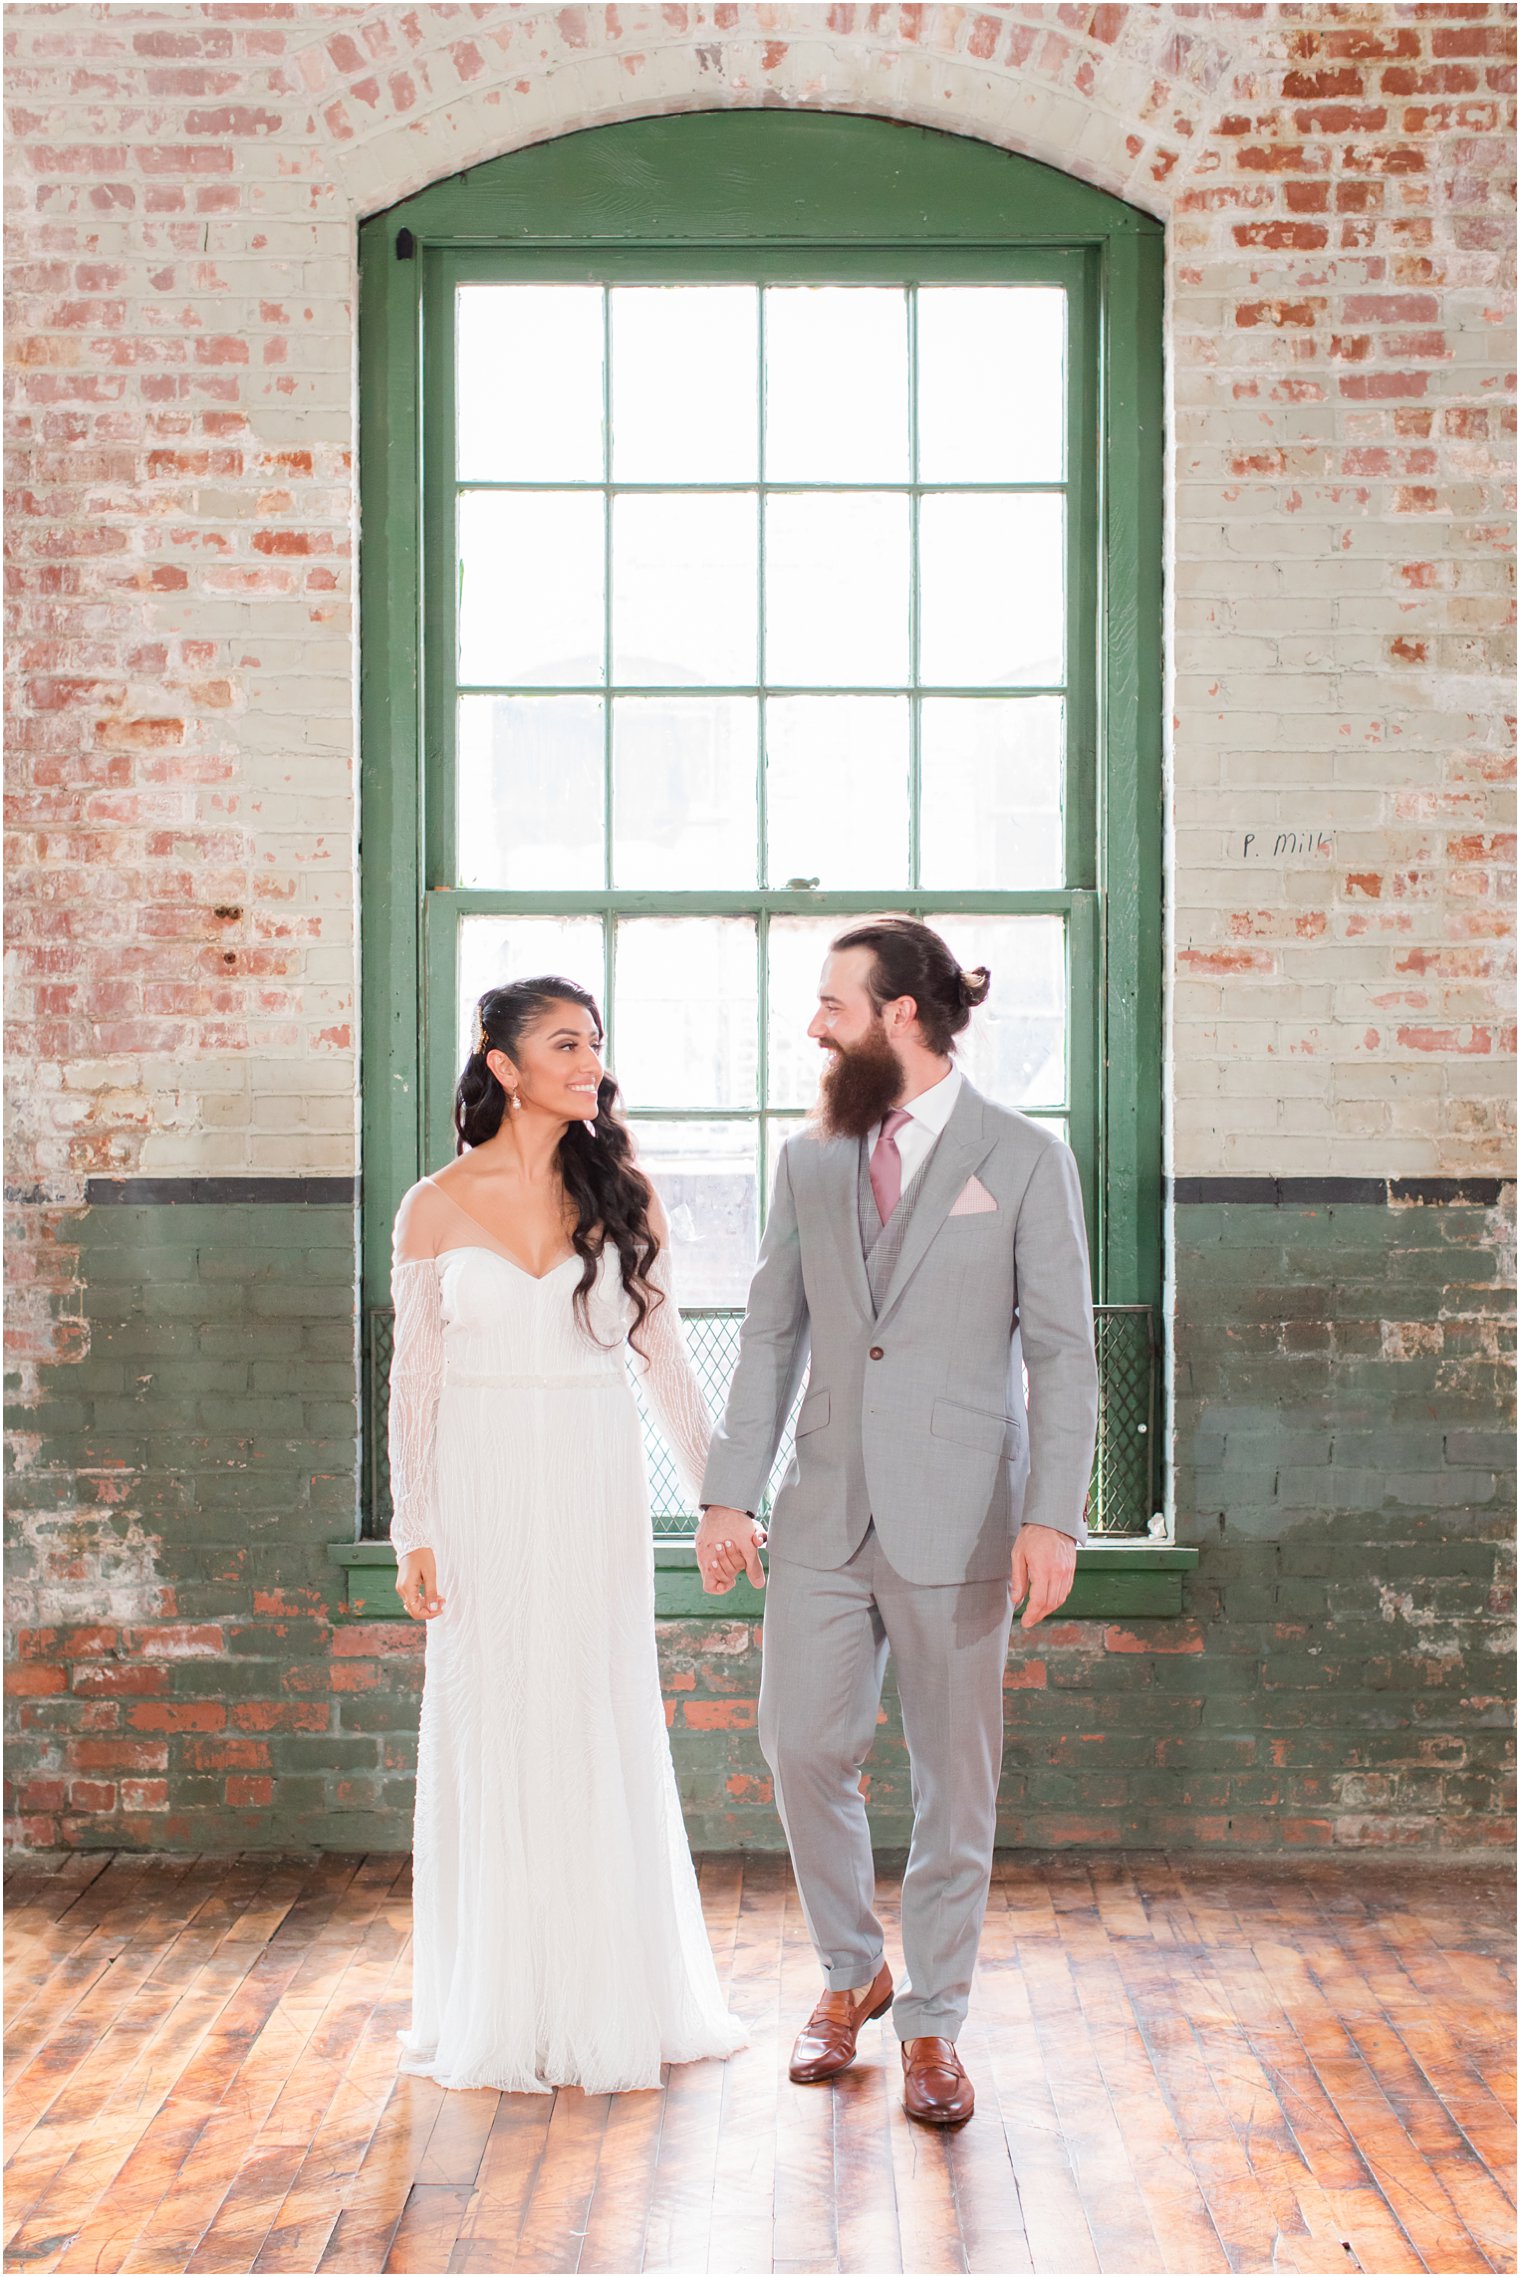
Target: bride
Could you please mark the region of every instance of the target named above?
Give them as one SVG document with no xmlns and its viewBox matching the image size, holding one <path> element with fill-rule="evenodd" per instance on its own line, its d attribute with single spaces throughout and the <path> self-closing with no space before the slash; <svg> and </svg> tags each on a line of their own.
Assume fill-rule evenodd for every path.
<svg viewBox="0 0 1520 2277">
<path fill-rule="evenodd" d="M 695 1494 L 711 1428 L 684 1344 L 668 1270 L 668 1229 L 601 1066 L 602 1025 L 594 998 L 567 979 L 541 978 L 489 990 L 479 1001 L 476 1044 L 456 1086 L 457 1160 L 409 1189 L 395 1218 L 389 1436 L 398 1592 L 409 1615 L 428 1623 L 414 1830 L 414 2002 L 401 2065 L 449 2087 L 541 2092 L 572 2083 L 591 2093 L 659 2086 L 661 2064 L 731 2054 L 746 2037 L 719 1990 L 677 1795 L 656 1659 L 652 1546 L 640 1422 L 625 1363 L 627 1350 Z"/>
</svg>

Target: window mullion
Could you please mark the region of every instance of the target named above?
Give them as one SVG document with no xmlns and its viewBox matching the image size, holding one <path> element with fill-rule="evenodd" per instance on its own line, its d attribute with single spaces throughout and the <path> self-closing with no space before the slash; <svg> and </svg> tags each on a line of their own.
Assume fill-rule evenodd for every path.
<svg viewBox="0 0 1520 2277">
<path fill-rule="evenodd" d="M 645 697 L 689 695 L 696 691 L 706 697 L 745 696 L 760 698 L 776 695 L 797 696 L 852 695 L 876 697 L 910 696 L 916 691 L 907 683 L 768 683 L 702 683 L 696 689 L 692 683 L 663 684 L 613 681 L 612 694 Z M 605 684 L 600 681 L 584 683 L 558 682 L 487 683 L 459 682 L 455 693 L 509 696 L 578 695 L 602 696 Z M 1000 701 L 1013 702 L 1066 694 L 1065 683 L 1030 684 L 992 691 Z M 990 692 L 983 684 L 958 684 L 925 685 L 916 692 L 929 696 L 985 696 Z"/>
<path fill-rule="evenodd" d="M 756 336 L 757 603 L 756 826 L 756 876 L 763 888 L 770 885 L 768 833 L 768 749 L 766 592 L 767 486 L 766 439 L 766 292 L 757 285 Z M 764 1232 L 768 1207 L 769 1163 L 768 1127 L 764 1117 L 769 1091 L 769 914 L 762 906 L 756 921 L 757 987 L 757 1101 L 760 1114 L 756 1137 L 756 1219 L 758 1231 Z"/>
<path fill-rule="evenodd" d="M 603 559 L 604 596 L 602 650 L 602 680 L 604 831 L 603 865 L 605 886 L 611 891 L 615 875 L 614 836 L 616 824 L 612 685 L 613 587 L 611 356 L 610 285 L 602 284 L 602 399 Z M 614 919 L 605 915 L 602 922 L 604 1042 L 608 1061 L 615 1066 L 616 1034 Z"/>
<path fill-rule="evenodd" d="M 990 889 L 966 891 L 886 884 L 836 892 L 738 888 L 711 892 L 631 889 L 540 890 L 479 887 L 433 889 L 430 898 L 462 915 L 742 916 L 852 916 L 884 909 L 947 915 L 1066 915 L 1078 903 L 1097 899 L 1092 889 L 1065 886 L 1019 892 Z"/>
<path fill-rule="evenodd" d="M 921 879 L 921 758 L 922 704 L 920 654 L 920 528 L 921 510 L 918 399 L 918 295 L 916 285 L 906 289 L 909 445 L 909 683 L 909 883 L 916 889 Z"/>
<path fill-rule="evenodd" d="M 763 282 L 755 281 L 755 482 L 617 484 L 614 480 L 612 273 L 600 278 L 601 353 L 602 647 L 599 679 L 583 688 L 556 681 L 554 693 L 598 697 L 602 707 L 602 881 L 599 891 L 447 891 L 457 919 L 473 914 L 513 917 L 596 918 L 600 924 L 609 1059 L 615 1065 L 620 1043 L 617 998 L 620 927 L 637 919 L 730 919 L 754 926 L 758 1214 L 764 1224 L 769 1168 L 772 919 L 783 916 L 841 920 L 887 906 L 938 919 L 1000 916 L 1063 918 L 1070 967 L 1075 904 L 1073 889 L 1064 885 L 1039 893 L 935 892 L 924 885 L 924 704 L 926 698 L 1070 699 L 1088 676 L 1082 629 L 1091 602 L 1074 556 L 1090 535 L 1075 510 L 1071 456 L 1055 482 L 936 481 L 929 489 L 951 493 L 1066 492 L 1069 502 L 1066 560 L 1070 608 L 1064 674 L 1054 687 L 924 686 L 922 547 L 925 450 L 921 334 L 927 317 L 916 281 L 899 279 L 909 443 L 905 482 L 791 482 L 772 488 L 766 429 L 767 333 L 775 317 Z M 752 685 L 621 686 L 615 667 L 616 500 L 623 488 L 633 492 L 751 492 L 755 500 L 756 633 Z M 800 697 L 893 697 L 907 702 L 907 864 L 904 884 L 861 891 L 786 893 L 770 878 L 769 699 L 773 694 Z M 756 889 L 727 892 L 640 891 L 620 887 L 616 707 L 623 696 L 677 700 L 699 695 L 752 701 L 755 738 L 754 820 Z M 894 493 L 907 498 L 907 651 L 898 687 L 838 682 L 771 686 L 767 609 L 771 498 L 780 492 Z M 1081 1021 L 1068 983 L 1065 1042 L 1072 1105 L 1091 1092 L 1097 1045 Z M 1068 352 L 1073 368 L 1082 362 L 1089 336 L 1070 293 Z M 1075 372 L 1067 376 L 1070 453 L 1083 449 Z M 546 692 L 544 684 L 531 683 L 469 692 L 526 698 Z M 485 481 L 479 488 L 558 490 L 581 484 Z M 983 659 L 969 652 L 956 662 L 977 666 Z"/>
</svg>

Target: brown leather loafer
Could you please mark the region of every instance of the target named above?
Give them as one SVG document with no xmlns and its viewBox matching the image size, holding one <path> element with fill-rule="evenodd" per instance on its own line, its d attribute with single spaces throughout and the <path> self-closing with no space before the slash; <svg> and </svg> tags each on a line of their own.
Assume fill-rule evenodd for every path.
<svg viewBox="0 0 1520 2277">
<path fill-rule="evenodd" d="M 958 2057 L 954 2042 L 944 2037 L 925 2036 L 904 2040 L 901 2045 L 904 2074 L 904 2108 L 911 2119 L 938 2126 L 958 2126 L 968 2121 L 974 2110 L 974 2089 Z"/>
<path fill-rule="evenodd" d="M 893 1981 L 885 1961 L 872 1984 L 857 2001 L 848 1990 L 825 1991 L 795 2042 L 789 2066 L 789 2077 L 797 2084 L 822 2082 L 847 2068 L 855 2058 L 857 2034 L 863 2024 L 885 2014 L 893 2002 Z"/>
</svg>

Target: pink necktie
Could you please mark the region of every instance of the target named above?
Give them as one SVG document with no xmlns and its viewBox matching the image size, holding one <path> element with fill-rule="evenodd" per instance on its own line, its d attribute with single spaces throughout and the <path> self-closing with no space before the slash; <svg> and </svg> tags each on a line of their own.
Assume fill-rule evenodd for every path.
<svg viewBox="0 0 1520 2277">
<path fill-rule="evenodd" d="M 885 1224 L 898 1204 L 902 1183 L 902 1163 L 895 1133 L 913 1118 L 905 1108 L 891 1108 L 885 1116 L 870 1161 L 870 1182 L 881 1222 Z"/>
</svg>

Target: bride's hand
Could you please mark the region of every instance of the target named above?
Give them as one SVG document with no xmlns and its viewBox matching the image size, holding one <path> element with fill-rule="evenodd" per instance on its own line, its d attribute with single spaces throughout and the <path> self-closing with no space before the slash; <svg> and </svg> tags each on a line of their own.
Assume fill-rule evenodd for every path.
<svg viewBox="0 0 1520 2277">
<path fill-rule="evenodd" d="M 435 1554 L 431 1548 L 423 1547 L 405 1554 L 398 1565 L 396 1590 L 406 1611 L 411 1618 L 425 1621 L 434 1617 L 444 1609 L 444 1600 L 438 1592 Z"/>
<path fill-rule="evenodd" d="M 742 1572 L 747 1572 L 751 1585 L 761 1590 L 767 1579 L 758 1554 L 767 1541 L 766 1529 L 747 1513 L 713 1504 L 703 1511 L 695 1540 L 695 1552 L 704 1593 L 727 1593 Z"/>
</svg>

